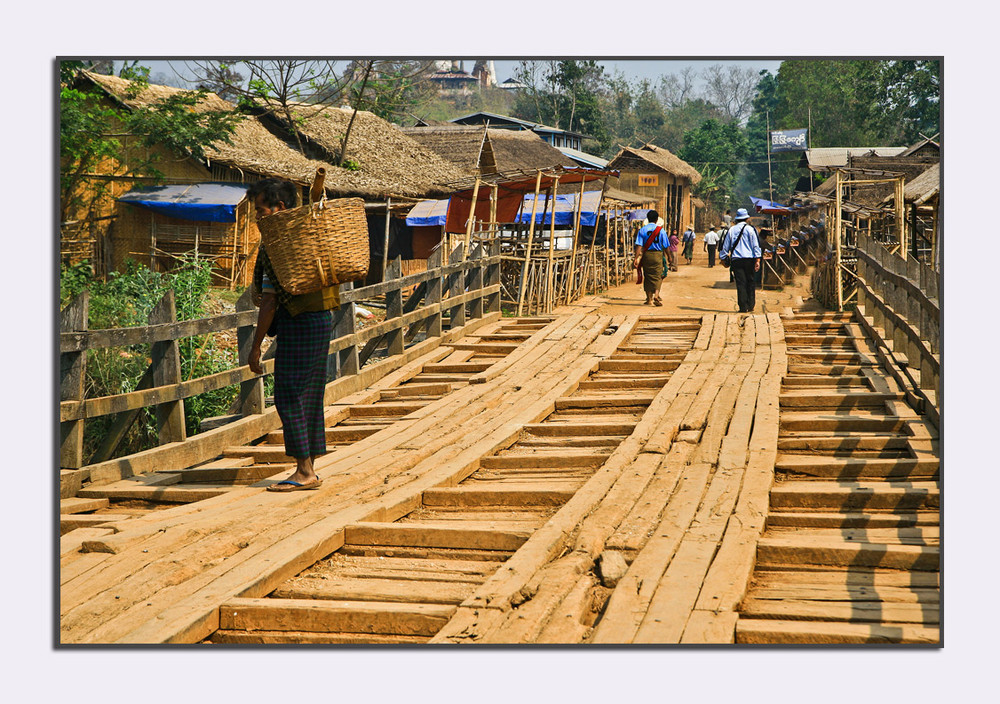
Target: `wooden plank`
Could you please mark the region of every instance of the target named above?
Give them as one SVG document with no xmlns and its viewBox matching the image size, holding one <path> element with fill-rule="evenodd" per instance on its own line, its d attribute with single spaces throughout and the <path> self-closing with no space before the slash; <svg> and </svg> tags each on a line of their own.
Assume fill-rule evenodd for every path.
<svg viewBox="0 0 1000 704">
<path fill-rule="evenodd" d="M 449 506 L 473 507 L 478 506 L 560 506 L 571 498 L 575 491 L 546 488 L 541 488 L 533 484 L 513 485 L 505 483 L 502 487 L 485 488 L 466 486 L 447 488 L 430 489 L 423 493 L 423 504 L 428 507 Z"/>
<path fill-rule="evenodd" d="M 325 578 L 319 579 L 297 578 L 277 589 L 270 595 L 270 599 L 317 599 L 337 601 L 371 601 L 457 605 L 466 598 L 476 584 L 469 582 L 360 578 Z"/>
<path fill-rule="evenodd" d="M 891 509 L 908 511 L 934 509 L 939 507 L 940 492 L 936 482 L 839 482 L 813 481 L 809 482 L 794 482 L 776 486 L 771 490 L 770 499 L 772 509 L 787 509 L 821 508 L 839 510 L 862 510 Z"/>
<path fill-rule="evenodd" d="M 59 508 L 60 514 L 74 514 L 95 511 L 108 506 L 109 502 L 107 498 L 99 498 L 89 499 L 75 497 L 61 499 Z"/>
<path fill-rule="evenodd" d="M 290 630 L 312 632 L 337 632 L 417 635 L 432 636 L 454 612 L 454 607 L 436 604 L 402 604 L 390 602 L 323 601 L 311 599 L 261 599 L 242 598 L 229 601 L 219 608 L 219 628 L 235 630 Z"/>
<path fill-rule="evenodd" d="M 904 513 L 885 513 L 854 511 L 855 512 L 784 511 L 770 514 L 767 520 L 768 527 L 805 527 L 828 528 L 893 528 L 937 524 L 939 514 L 935 511 Z"/>
<path fill-rule="evenodd" d="M 469 529 L 450 525 L 423 523 L 417 524 L 368 522 L 349 525 L 345 527 L 345 545 L 389 545 L 426 547 L 475 548 L 489 550 L 517 550 L 530 536 L 532 531 L 502 529 L 495 530 Z"/>
<path fill-rule="evenodd" d="M 766 618 L 788 620 L 832 621 L 890 623 L 909 623 L 927 626 L 938 625 L 940 621 L 940 609 L 938 604 L 924 603 L 907 603 L 872 601 L 835 602 L 786 599 L 780 600 L 747 598 L 741 606 L 741 617 L 750 618 Z"/>
<path fill-rule="evenodd" d="M 87 488 L 80 491 L 79 495 L 84 498 L 140 499 L 150 501 L 173 503 L 186 503 L 199 501 L 217 496 L 231 490 L 228 486 L 203 487 L 199 486 L 181 486 L 174 485 L 165 487 L 155 486 L 145 486 L 110 488 L 104 486 Z"/>
<path fill-rule="evenodd" d="M 935 644 L 940 642 L 940 629 L 904 624 L 845 623 L 829 622 L 789 621 L 770 619 L 740 619 L 736 624 L 736 642 L 742 644 L 777 643 L 794 644 L 879 644 L 912 643 Z"/>
<path fill-rule="evenodd" d="M 69 532 L 79 528 L 91 528 L 101 526 L 112 521 L 121 521 L 126 520 L 132 516 L 125 514 L 112 514 L 107 514 L 86 515 L 74 514 L 60 514 L 60 534 L 64 535 Z"/>
<path fill-rule="evenodd" d="M 830 538 L 816 541 L 790 538 L 779 538 L 764 536 L 758 544 L 757 560 L 760 565 L 812 564 L 817 565 L 850 565 L 915 570 L 938 570 L 940 561 L 940 551 L 938 546 L 912 545 L 891 545 L 879 543 L 866 543 Z"/>
</svg>

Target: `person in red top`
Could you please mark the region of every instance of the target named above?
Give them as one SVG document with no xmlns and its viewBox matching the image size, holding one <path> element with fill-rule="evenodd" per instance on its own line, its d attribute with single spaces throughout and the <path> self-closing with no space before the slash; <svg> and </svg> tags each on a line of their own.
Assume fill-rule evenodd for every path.
<svg viewBox="0 0 1000 704">
<path fill-rule="evenodd" d="M 667 249 L 668 262 L 670 271 L 678 272 L 677 263 L 677 255 L 678 245 L 680 241 L 675 230 L 670 234 L 669 241 L 669 245 Z"/>
</svg>

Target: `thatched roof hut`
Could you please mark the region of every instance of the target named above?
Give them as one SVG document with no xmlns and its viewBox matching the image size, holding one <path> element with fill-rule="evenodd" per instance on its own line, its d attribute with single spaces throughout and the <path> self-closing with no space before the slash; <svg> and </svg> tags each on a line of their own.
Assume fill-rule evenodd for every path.
<svg viewBox="0 0 1000 704">
<path fill-rule="evenodd" d="M 703 178 L 696 169 L 665 149 L 648 143 L 640 148 L 623 147 L 607 165 L 607 169 L 620 171 L 619 183 L 613 185 L 642 196 L 652 197 L 669 230 L 679 232 L 689 225 L 693 225 L 695 218 L 695 206 L 692 200 L 691 188 Z"/>
<path fill-rule="evenodd" d="M 401 128 L 404 133 L 458 168 L 464 177 L 475 175 L 482 166 L 484 173 L 490 173 L 492 168 L 501 173 L 511 173 L 558 166 L 569 167 L 577 166 L 575 162 L 547 143 L 534 133 L 527 130 L 515 130 L 474 126 L 437 126 Z M 487 135 L 484 141 L 484 129 Z"/>
<path fill-rule="evenodd" d="M 649 144 L 637 149 L 626 147 L 622 148 L 619 152 L 609 163 L 606 168 L 623 171 L 649 171 L 650 166 L 677 177 L 687 178 L 692 185 L 699 183 L 702 177 L 696 169 L 666 149 Z"/>
<path fill-rule="evenodd" d="M 278 129 L 270 129 L 257 117 L 248 115 L 236 128 L 231 144 L 219 142 L 206 148 L 207 166 L 222 165 L 249 176 L 276 176 L 304 185 L 310 184 L 318 166 L 327 169 L 325 184 L 328 193 L 335 197 L 358 196 L 370 199 L 382 199 L 387 195 L 421 198 L 445 195 L 449 191 L 442 185 L 461 176 L 446 163 L 408 138 L 387 122 L 368 112 L 359 111 L 352 129 L 348 152 L 361 165 L 357 171 L 334 167 L 327 158 L 308 158 L 291 145 L 290 139 L 277 136 Z M 318 107 L 298 106 L 296 112 L 307 119 L 298 129 L 314 144 L 320 147 L 319 156 L 325 156 L 340 148 L 340 137 L 346 130 L 351 111 L 332 108 L 316 114 Z M 85 75 L 115 98 L 129 106 L 150 105 L 182 90 L 166 86 L 150 85 L 133 98 L 126 93 L 131 82 L 117 77 L 86 73 Z M 196 109 L 227 111 L 233 106 L 210 92 Z"/>
</svg>

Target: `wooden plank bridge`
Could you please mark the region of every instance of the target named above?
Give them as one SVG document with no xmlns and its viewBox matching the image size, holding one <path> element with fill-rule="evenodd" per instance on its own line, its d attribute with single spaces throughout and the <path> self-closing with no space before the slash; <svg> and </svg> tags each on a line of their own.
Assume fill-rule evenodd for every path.
<svg viewBox="0 0 1000 704">
<path fill-rule="evenodd" d="M 880 292 L 878 320 L 865 314 L 769 310 L 760 314 L 662 312 L 651 308 L 608 314 L 608 296 L 587 295 L 546 315 L 509 319 L 481 305 L 438 334 L 327 386 L 327 454 L 315 463 L 324 485 L 314 491 L 283 494 L 263 491 L 291 468 L 272 408 L 215 431 L 215 441 L 169 443 L 128 465 L 119 461 L 68 471 L 61 502 L 60 639 L 61 644 L 259 643 L 685 643 L 939 643 L 939 465 L 936 366 L 902 364 L 901 318 L 884 313 L 893 298 Z M 492 296 L 489 275 L 477 284 Z"/>
</svg>

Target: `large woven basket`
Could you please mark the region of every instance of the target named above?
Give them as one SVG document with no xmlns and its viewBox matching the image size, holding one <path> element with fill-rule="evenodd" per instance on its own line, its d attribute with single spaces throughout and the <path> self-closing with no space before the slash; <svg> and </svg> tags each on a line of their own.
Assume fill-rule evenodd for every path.
<svg viewBox="0 0 1000 704">
<path fill-rule="evenodd" d="M 280 211 L 257 221 L 263 243 L 281 287 L 293 295 L 310 293 L 331 285 L 364 279 L 369 269 L 369 240 L 363 198 L 345 198 L 331 200 Z"/>
</svg>

